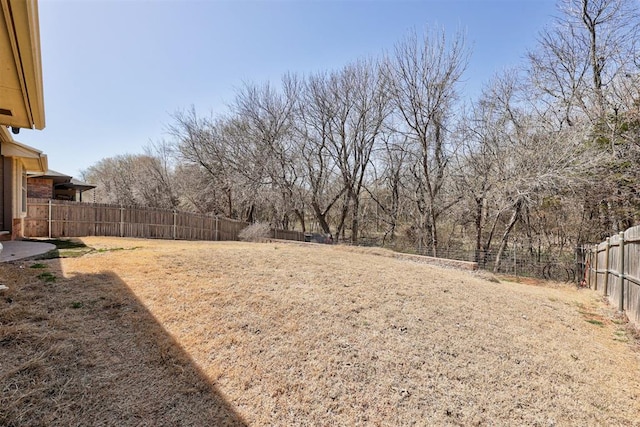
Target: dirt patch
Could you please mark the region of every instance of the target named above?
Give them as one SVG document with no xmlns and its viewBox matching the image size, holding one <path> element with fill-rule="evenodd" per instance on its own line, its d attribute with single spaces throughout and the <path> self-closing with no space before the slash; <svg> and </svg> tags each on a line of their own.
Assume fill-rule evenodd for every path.
<svg viewBox="0 0 640 427">
<path fill-rule="evenodd" d="M 559 285 L 552 287 L 493 281 L 470 273 L 323 245 L 179 242 L 87 237 L 85 244 L 98 250 L 79 258 L 45 261 L 56 280 L 48 283 L 35 277 L 44 271 L 11 265 L 0 266 L 11 300 L 0 311 L 4 338 L 0 338 L 2 408 L 10 408 L 0 424 L 36 425 L 38 411 L 50 411 L 50 424 L 176 425 L 214 425 L 220 421 L 253 425 L 431 425 L 435 424 L 638 425 L 640 410 L 640 364 L 631 336 L 595 292 Z M 45 384 L 25 398 L 33 384 Z M 38 375 L 47 381 L 27 382 Z M 26 273 L 26 280 L 11 277 Z"/>
</svg>

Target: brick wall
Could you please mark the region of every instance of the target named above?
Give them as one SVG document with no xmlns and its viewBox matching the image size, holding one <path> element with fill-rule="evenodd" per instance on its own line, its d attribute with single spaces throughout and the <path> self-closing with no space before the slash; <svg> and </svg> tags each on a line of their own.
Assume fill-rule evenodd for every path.
<svg viewBox="0 0 640 427">
<path fill-rule="evenodd" d="M 53 180 L 45 178 L 29 178 L 27 184 L 27 193 L 29 198 L 38 198 L 53 199 Z"/>
</svg>

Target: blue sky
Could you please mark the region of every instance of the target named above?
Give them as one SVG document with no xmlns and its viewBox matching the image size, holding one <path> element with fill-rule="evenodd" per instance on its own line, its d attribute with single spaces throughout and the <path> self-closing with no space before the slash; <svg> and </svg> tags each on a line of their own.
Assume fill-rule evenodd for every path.
<svg viewBox="0 0 640 427">
<path fill-rule="evenodd" d="M 479 88 L 495 73 L 520 63 L 527 49 L 534 47 L 537 34 L 555 15 L 555 0 L 428 0 L 416 1 L 350 0 L 281 1 L 157 0 L 40 0 L 39 9 L 45 96 L 46 127 L 43 131 L 23 130 L 15 139 L 44 151 L 49 157 L 49 168 L 78 177 L 80 172 L 103 158 L 128 153 L 141 153 L 148 142 L 170 138 L 165 134 L 173 112 L 194 106 L 200 114 L 223 113 L 244 81 L 255 82 L 278 81 L 285 72 L 304 73 L 336 69 L 357 58 L 383 54 L 413 29 L 419 32 L 428 26 L 442 26 L 451 36 L 460 29 L 466 32 L 467 42 L 472 49 L 471 61 L 467 70 L 464 97 L 470 99 L 477 95 Z"/>
</svg>

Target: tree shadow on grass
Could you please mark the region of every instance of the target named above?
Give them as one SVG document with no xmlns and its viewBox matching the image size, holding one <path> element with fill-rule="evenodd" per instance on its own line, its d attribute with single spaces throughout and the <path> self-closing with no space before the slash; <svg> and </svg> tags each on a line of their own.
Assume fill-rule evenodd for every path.
<svg viewBox="0 0 640 427">
<path fill-rule="evenodd" d="M 57 259 L 43 262 L 0 264 L 0 283 L 9 286 L 8 290 L 0 292 L 0 418 L 0 425 L 13 426 L 45 425 L 182 426 L 242 426 L 246 424 L 189 356 L 137 299 L 121 279 L 113 273 L 62 277 Z"/>
</svg>

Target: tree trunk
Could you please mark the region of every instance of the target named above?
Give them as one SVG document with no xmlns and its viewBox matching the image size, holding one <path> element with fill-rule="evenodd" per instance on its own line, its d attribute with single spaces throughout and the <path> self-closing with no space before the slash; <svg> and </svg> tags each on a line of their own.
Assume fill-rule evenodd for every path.
<svg viewBox="0 0 640 427">
<path fill-rule="evenodd" d="M 359 225 L 358 215 L 359 209 L 359 197 L 353 197 L 353 208 L 352 217 L 351 232 L 352 230 L 351 239 L 351 243 L 356 246 L 358 241 Z"/>
<path fill-rule="evenodd" d="M 604 97 L 602 89 L 602 71 L 604 58 L 599 58 L 598 55 L 597 32 L 596 23 L 593 18 L 589 15 L 588 6 L 589 0 L 583 0 L 582 3 L 583 8 L 582 13 L 582 19 L 589 33 L 590 39 L 590 44 L 589 48 L 590 52 L 590 63 L 592 71 L 593 87 L 596 97 L 596 102 L 598 110 L 598 117 L 601 121 L 603 119 L 605 110 L 604 105 Z"/>
<path fill-rule="evenodd" d="M 306 233 L 306 227 L 304 213 L 298 209 L 294 209 L 294 212 L 301 224 L 303 234 L 305 231 Z"/>
<path fill-rule="evenodd" d="M 336 236 L 342 235 L 342 239 L 344 240 L 345 230 L 345 224 L 347 217 L 349 208 L 349 204 L 351 199 L 351 192 L 352 191 L 348 190 L 344 200 L 341 213 L 336 232 Z"/>
<path fill-rule="evenodd" d="M 480 264 L 481 259 L 482 243 L 482 227 L 483 205 L 483 198 L 475 198 L 476 205 L 475 220 L 476 237 L 475 254 L 474 258 L 476 263 Z"/>
<path fill-rule="evenodd" d="M 254 204 L 251 204 L 247 210 L 246 212 L 245 222 L 252 223 L 254 222 L 255 206 Z"/>
<path fill-rule="evenodd" d="M 328 223 L 326 219 L 326 213 L 323 213 L 317 201 L 312 201 L 312 207 L 314 211 L 314 213 L 324 233 L 329 234 L 330 234 L 330 228 Z"/>
<path fill-rule="evenodd" d="M 430 233 L 432 248 L 432 256 L 437 258 L 438 254 L 438 236 L 436 224 L 437 216 L 435 210 L 433 206 L 431 206 L 430 211 L 430 216 L 431 222 Z"/>
<path fill-rule="evenodd" d="M 491 246 L 492 242 L 501 212 L 498 212 L 495 216 L 492 226 L 486 241 L 484 245 L 483 265 L 486 265 L 489 261 L 489 253 Z"/>
<path fill-rule="evenodd" d="M 233 210 L 232 197 L 232 193 L 231 188 L 226 188 L 225 191 L 227 196 L 228 210 L 228 218 L 233 218 Z"/>
<path fill-rule="evenodd" d="M 507 243 L 509 235 L 512 230 L 517 222 L 519 217 L 520 210 L 522 206 L 522 200 L 519 199 L 516 203 L 513 213 L 511 217 L 508 225 L 502 237 L 502 239 L 496 258 L 493 270 L 493 273 L 497 273 L 499 269 L 501 263 L 501 259 Z"/>
</svg>

